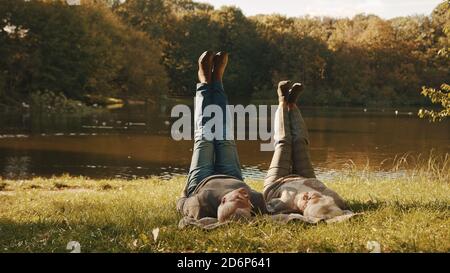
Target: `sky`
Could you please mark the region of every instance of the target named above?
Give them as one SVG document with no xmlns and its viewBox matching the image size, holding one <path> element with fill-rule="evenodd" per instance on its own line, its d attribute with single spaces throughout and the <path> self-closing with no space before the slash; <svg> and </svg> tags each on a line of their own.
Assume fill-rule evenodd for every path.
<svg viewBox="0 0 450 273">
<path fill-rule="evenodd" d="M 277 13 L 291 17 L 308 15 L 315 16 L 348 17 L 352 17 L 359 13 L 374 14 L 386 19 L 402 16 L 421 14 L 429 15 L 438 4 L 443 2 L 443 0 L 198 0 L 195 2 L 203 2 L 211 4 L 218 8 L 224 5 L 233 5 L 239 7 L 248 16 L 259 14 L 268 14 Z"/>
</svg>

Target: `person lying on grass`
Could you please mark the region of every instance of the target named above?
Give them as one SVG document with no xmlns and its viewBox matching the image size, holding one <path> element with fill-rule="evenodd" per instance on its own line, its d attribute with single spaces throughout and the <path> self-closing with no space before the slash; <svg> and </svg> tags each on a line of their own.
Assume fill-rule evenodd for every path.
<svg viewBox="0 0 450 273">
<path fill-rule="evenodd" d="M 183 216 L 197 220 L 210 217 L 217 218 L 220 223 L 232 219 L 246 218 L 259 213 L 268 213 L 262 194 L 251 189 L 243 180 L 235 142 L 226 138 L 227 132 L 233 129 L 226 118 L 223 123 L 223 139 L 212 138 L 208 133 L 205 125 L 210 118 L 203 115 L 203 110 L 209 105 L 216 105 L 220 107 L 225 116 L 228 100 L 223 88 L 222 79 L 228 60 L 228 54 L 224 52 L 214 53 L 206 50 L 199 58 L 198 82 L 195 96 L 194 115 L 194 148 L 186 185 L 182 195 L 177 201 L 177 209 Z"/>
<path fill-rule="evenodd" d="M 300 213 L 306 217 L 311 217 L 323 219 L 328 219 L 345 214 L 347 206 L 342 198 L 335 192 L 327 187 L 320 181 L 316 177 L 311 163 L 309 151 L 309 138 L 306 126 L 299 109 L 296 104 L 297 99 L 303 88 L 302 84 L 296 82 L 290 89 L 290 81 L 281 81 L 278 85 L 277 94 L 278 92 L 279 105 L 275 115 L 274 128 L 274 132 L 275 148 L 272 160 L 265 179 L 263 194 L 267 204 L 268 209 L 271 214 L 287 213 Z"/>
</svg>

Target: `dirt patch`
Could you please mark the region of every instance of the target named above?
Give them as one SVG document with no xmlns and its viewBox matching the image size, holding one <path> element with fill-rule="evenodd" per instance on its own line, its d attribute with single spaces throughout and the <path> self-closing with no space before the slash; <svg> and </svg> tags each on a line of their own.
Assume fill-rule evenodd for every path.
<svg viewBox="0 0 450 273">
<path fill-rule="evenodd" d="M 110 190 L 114 188 L 109 184 L 105 184 L 101 186 L 101 189 L 104 190 Z"/>
<path fill-rule="evenodd" d="M 54 183 L 54 188 L 56 188 L 58 190 L 66 189 L 71 188 L 73 188 L 68 185 L 63 183 L 57 182 Z"/>
<path fill-rule="evenodd" d="M 4 182 L 0 182 L 0 191 L 5 191 L 8 185 L 8 184 Z"/>
</svg>

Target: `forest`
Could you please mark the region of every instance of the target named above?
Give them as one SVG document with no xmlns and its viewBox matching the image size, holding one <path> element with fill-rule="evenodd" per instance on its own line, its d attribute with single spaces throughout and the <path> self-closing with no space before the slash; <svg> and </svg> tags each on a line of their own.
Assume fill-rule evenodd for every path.
<svg viewBox="0 0 450 273">
<path fill-rule="evenodd" d="M 304 17 L 292 18 L 275 14 L 246 17 L 239 8 L 227 6 L 216 9 L 212 5 L 185 0 L 82 0 L 80 5 L 70 5 L 64 0 L 1 0 L 0 5 L 0 107 L 21 107 L 28 104 L 36 94 L 48 93 L 60 95 L 75 101 L 84 101 L 95 96 L 132 100 L 158 101 L 162 97 L 192 97 L 196 80 L 197 58 L 205 50 L 224 50 L 230 52 L 230 62 L 224 82 L 228 95 L 243 104 L 252 100 L 273 98 L 274 87 L 279 80 L 290 79 L 304 82 L 305 90 L 302 103 L 309 105 L 351 106 L 405 106 L 430 104 L 421 94 L 422 85 L 437 88 L 450 80 L 450 59 L 442 57 L 439 52 L 450 47 L 450 1 L 443 1 L 429 15 L 417 15 L 386 20 L 375 15 L 359 14 L 352 18 Z"/>
</svg>

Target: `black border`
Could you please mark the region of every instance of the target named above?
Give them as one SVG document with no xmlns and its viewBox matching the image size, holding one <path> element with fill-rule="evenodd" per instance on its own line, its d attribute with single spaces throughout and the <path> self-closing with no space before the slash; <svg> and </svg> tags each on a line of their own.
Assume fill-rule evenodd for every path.
<svg viewBox="0 0 450 273">
<path fill-rule="evenodd" d="M 73 254 L 69 253 L 43 254 L 34 254 L 0 254 L 0 260 L 3 267 L 14 269 L 12 272 L 29 266 L 29 272 L 41 269 L 45 272 L 55 270 L 55 272 L 83 272 L 95 270 L 99 272 L 111 271 L 130 272 L 253 272 L 306 272 L 312 270 L 312 272 L 321 272 L 331 270 L 331 272 L 350 271 L 364 272 L 376 270 L 380 272 L 389 272 L 394 271 L 405 272 L 411 270 L 416 270 L 423 265 L 429 273 L 434 267 L 444 270 L 448 264 L 449 253 L 411 253 L 407 254 L 397 253 L 381 253 L 377 254 L 367 253 L 354 254 L 338 253 L 334 254 L 282 253 L 171 253 L 127 254 L 85 253 Z M 219 265 L 222 259 L 270 259 L 270 267 L 232 267 L 224 268 Z M 178 268 L 177 263 L 185 258 L 191 260 L 208 259 L 219 264 L 210 267 L 208 271 L 203 268 Z M 6 267 L 8 263 L 11 267 Z"/>
</svg>

